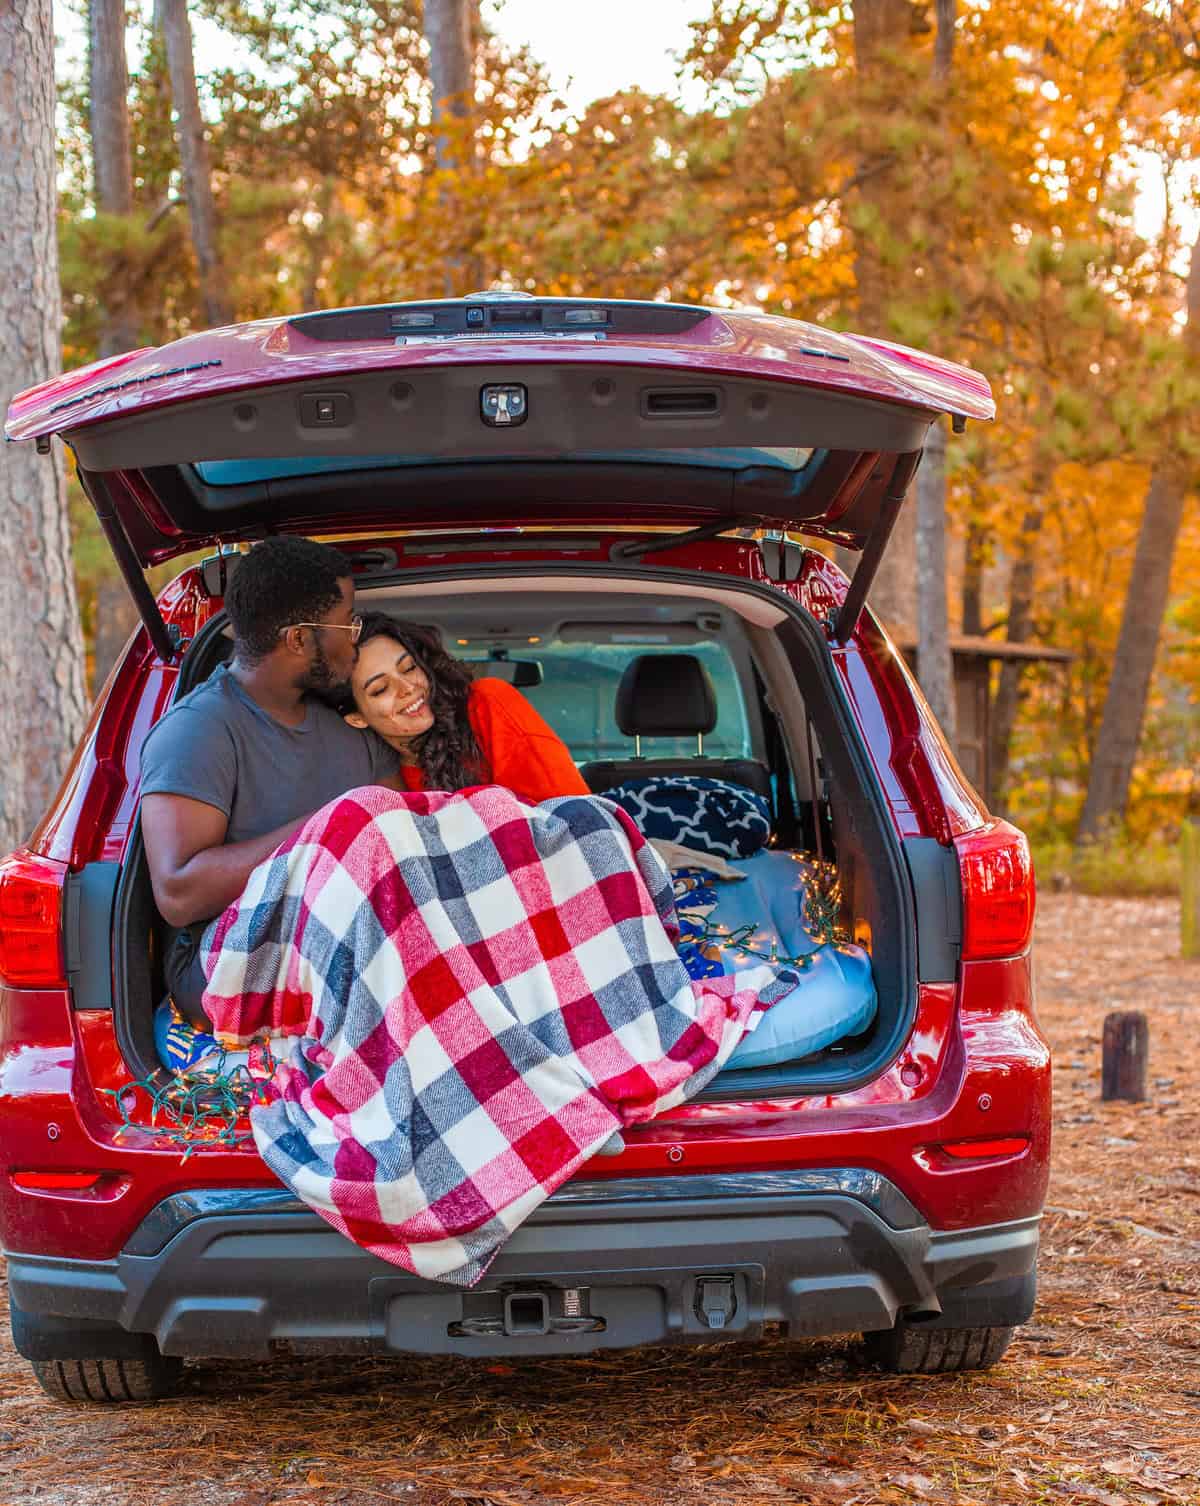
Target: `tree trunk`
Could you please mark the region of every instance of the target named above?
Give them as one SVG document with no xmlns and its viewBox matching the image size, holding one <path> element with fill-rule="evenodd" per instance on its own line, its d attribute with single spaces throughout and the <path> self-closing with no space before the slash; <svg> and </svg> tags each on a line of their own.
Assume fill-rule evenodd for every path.
<svg viewBox="0 0 1200 1506">
<path fill-rule="evenodd" d="M 983 528 L 977 522 L 971 522 L 968 526 L 964 548 L 964 558 L 962 588 L 962 630 L 964 635 L 982 636 L 984 631 L 983 616 L 983 579 L 985 536 Z"/>
<path fill-rule="evenodd" d="M 1011 741 L 1020 701 L 1022 660 L 1010 659 L 1001 662 L 997 690 L 992 706 L 988 759 L 988 804 L 999 815 L 1006 813 Z M 1017 551 L 1010 575 L 1008 621 L 1006 640 L 1011 643 L 1026 643 L 1031 635 L 1035 577 L 1036 542 L 1042 525 L 1044 512 L 1042 497 L 1046 482 L 1043 468 L 1038 466 L 1035 476 L 1034 500 L 1024 515 Z"/>
<path fill-rule="evenodd" d="M 164 36 L 176 124 L 176 137 L 180 157 L 185 196 L 188 206 L 193 246 L 197 262 L 204 320 L 209 327 L 230 324 L 234 317 L 218 247 L 218 229 L 207 143 L 196 83 L 192 36 L 185 0 L 155 0 L 155 22 Z"/>
<path fill-rule="evenodd" d="M 883 140 L 867 139 L 859 155 L 855 205 L 862 211 L 861 226 L 855 233 L 854 253 L 859 323 L 863 334 L 882 336 L 886 334 L 886 280 L 880 256 L 871 234 L 871 223 L 887 219 L 887 195 L 891 149 Z M 898 53 L 910 45 L 911 15 L 909 0 L 855 0 L 853 11 L 855 66 L 861 92 L 868 98 L 874 76 L 887 64 L 887 52 Z"/>
<path fill-rule="evenodd" d="M 897 518 L 873 583 L 870 599 L 873 610 L 892 635 L 912 641 L 918 637 L 917 544 L 917 501 L 914 495 L 919 483 L 914 482 Z"/>
<path fill-rule="evenodd" d="M 89 0 L 89 114 L 96 209 L 105 215 L 130 216 L 133 211 L 131 136 L 128 106 L 128 76 L 126 56 L 126 0 Z M 118 301 L 114 293 L 98 344 L 101 358 L 138 347 L 139 342 L 137 309 L 127 297 Z"/>
<path fill-rule="evenodd" d="M 946 430 L 944 419 L 931 425 L 923 461 L 916 475 L 917 509 L 917 535 L 918 659 L 921 687 L 949 742 L 953 745 L 956 734 L 956 709 L 952 657 L 950 646 L 946 582 L 946 485 L 945 480 Z"/>
<path fill-rule="evenodd" d="M 317 227 L 308 233 L 305 262 L 306 269 L 301 298 L 304 310 L 315 310 L 321 307 L 321 281 L 331 238 L 332 220 L 336 197 L 336 181 L 333 173 L 326 173 L 322 179 L 315 206 L 319 221 Z"/>
<path fill-rule="evenodd" d="M 139 623 L 138 612 L 123 578 L 115 570 L 97 582 L 93 615 L 92 638 L 92 673 L 91 694 L 93 698 L 100 690 L 124 649 L 127 641 Z"/>
<path fill-rule="evenodd" d="M 89 0 L 89 117 L 97 207 L 109 214 L 128 215 L 133 211 L 131 139 L 128 106 L 128 76 L 126 56 L 126 0 Z"/>
<path fill-rule="evenodd" d="M 867 139 L 859 156 L 856 202 L 866 213 L 867 228 L 855 234 L 855 271 L 860 319 L 863 334 L 885 335 L 886 289 L 884 268 L 870 234 L 870 221 L 886 218 L 891 145 L 880 139 Z M 861 91 L 869 99 L 871 81 L 888 62 L 887 53 L 897 54 L 911 46 L 911 8 L 909 0 L 854 0 L 853 13 L 855 64 Z"/>
<path fill-rule="evenodd" d="M 1148 489 L 1100 729 L 1096 743 L 1077 840 L 1083 841 L 1099 837 L 1107 826 L 1123 821 L 1168 597 L 1175 550 L 1188 489 L 1181 478 L 1162 466 L 1155 470 Z"/>
<path fill-rule="evenodd" d="M 917 474 L 916 562 L 918 631 L 918 658 L 921 686 L 951 746 L 956 740 L 956 703 L 953 662 L 949 638 L 946 569 L 946 424 L 941 418 L 930 428 L 924 460 Z M 937 0 L 937 32 L 933 73 L 936 81 L 944 84 L 950 72 L 956 0 Z"/>
<path fill-rule="evenodd" d="M 460 122 L 468 119 L 473 101 L 474 24 L 475 8 L 472 0 L 425 0 L 425 32 L 430 51 L 430 76 L 433 100 L 433 120 L 436 128 L 449 116 Z M 462 134 L 439 132 L 436 141 L 436 162 L 440 170 L 454 170 L 465 165 Z"/>
<path fill-rule="evenodd" d="M 869 138 L 859 156 L 855 207 L 860 221 L 853 235 L 859 330 L 865 335 L 887 336 L 887 276 L 871 230 L 874 225 L 887 223 L 891 148 L 881 140 Z M 911 496 L 900 512 L 871 593 L 871 603 L 878 616 L 894 634 L 912 635 L 917 631 L 916 562 L 916 518 Z M 899 53 L 911 46 L 911 8 L 909 0 L 855 0 L 853 7 L 855 65 L 861 89 L 869 92 L 875 72 L 887 65 L 887 52 Z"/>
<path fill-rule="evenodd" d="M 1172 569 L 1188 488 L 1187 477 L 1175 461 L 1171 435 L 1150 479 L 1114 659 L 1077 837 L 1079 841 L 1097 838 L 1108 824 L 1123 821 L 1169 594 Z M 1200 353 L 1200 238 L 1193 247 L 1187 287 L 1185 347 L 1193 362 Z"/>
<path fill-rule="evenodd" d="M 60 453 L 40 457 L 30 443 L 9 446 L 0 471 L 0 550 L 6 565 L 0 571 L 0 666 L 8 710 L 0 719 L 0 849 L 6 850 L 25 839 L 51 799 L 82 726 L 85 708 L 82 647 Z M 51 0 L 7 0 L 0 8 L 0 275 L 6 294 L 0 314 L 0 406 L 6 409 L 16 391 L 49 378 L 60 369 L 61 310 L 56 236 L 56 195 L 54 53 Z"/>
<path fill-rule="evenodd" d="M 479 27 L 478 0 L 425 0 L 425 33 L 430 51 L 430 76 L 435 130 L 435 159 L 438 172 L 453 173 L 459 178 L 475 169 L 475 146 L 470 123 L 474 100 L 474 63 Z M 447 248 L 444 292 L 447 297 L 459 296 L 479 286 L 482 280 L 478 262 L 468 249 L 472 236 L 469 221 L 456 214 L 457 230 L 466 232 L 463 243 Z M 444 209 L 452 210 L 454 194 L 444 186 L 439 195 Z"/>
<path fill-rule="evenodd" d="M 904 45 L 911 33 L 911 0 L 855 0 L 853 7 L 853 22 L 856 65 L 860 71 L 868 69 L 876 63 L 882 51 Z"/>
<path fill-rule="evenodd" d="M 936 29 L 933 74 L 935 80 L 946 80 L 949 76 L 951 69 L 955 36 L 956 0 L 936 0 Z"/>
</svg>

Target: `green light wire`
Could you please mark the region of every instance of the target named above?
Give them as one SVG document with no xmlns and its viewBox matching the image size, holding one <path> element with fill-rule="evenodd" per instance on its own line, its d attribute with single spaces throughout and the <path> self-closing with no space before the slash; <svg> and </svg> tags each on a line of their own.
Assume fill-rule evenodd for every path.
<svg viewBox="0 0 1200 1506">
<path fill-rule="evenodd" d="M 846 939 L 838 924 L 841 896 L 835 869 L 830 865 L 813 865 L 814 872 L 802 876 L 804 925 L 816 943 L 812 952 L 799 956 L 781 955 L 773 943 L 769 952 L 748 943 L 759 929 L 759 922 L 748 922 L 732 931 L 724 931 L 712 924 L 709 917 L 686 909 L 686 898 L 677 903 L 678 914 L 692 926 L 704 928 L 701 935 L 688 935 L 687 942 L 698 947 L 709 945 L 730 949 L 748 957 L 803 972 L 812 967 L 817 952 L 825 945 L 838 943 Z"/>
<path fill-rule="evenodd" d="M 253 1076 L 242 1063 L 225 1071 L 225 1054 L 222 1050 L 214 1068 L 193 1076 L 179 1075 L 164 1081 L 156 1074 L 126 1083 L 121 1088 L 100 1090 L 114 1099 L 122 1120 L 117 1136 L 129 1131 L 151 1133 L 184 1150 L 184 1161 L 196 1150 L 205 1148 L 232 1149 L 253 1141 L 252 1131 L 238 1127 L 253 1106 L 267 1102 L 264 1081 Z M 132 1119 L 139 1091 L 149 1098 L 149 1124 Z M 267 1050 L 267 1064 L 272 1070 L 276 1062 Z"/>
</svg>

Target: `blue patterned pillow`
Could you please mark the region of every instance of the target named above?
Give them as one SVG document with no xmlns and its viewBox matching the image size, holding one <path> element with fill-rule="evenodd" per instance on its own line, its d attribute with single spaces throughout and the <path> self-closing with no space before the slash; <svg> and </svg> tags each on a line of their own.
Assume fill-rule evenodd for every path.
<svg viewBox="0 0 1200 1506">
<path fill-rule="evenodd" d="M 749 858 L 766 844 L 771 832 L 769 804 L 762 796 L 740 785 L 716 779 L 675 775 L 632 779 L 601 793 L 625 809 L 646 837 L 670 840 L 725 859 Z"/>
</svg>

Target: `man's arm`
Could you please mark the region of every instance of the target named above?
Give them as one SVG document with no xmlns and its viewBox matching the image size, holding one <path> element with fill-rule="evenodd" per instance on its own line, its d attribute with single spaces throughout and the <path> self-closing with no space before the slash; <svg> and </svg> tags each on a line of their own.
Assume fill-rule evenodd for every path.
<svg viewBox="0 0 1200 1506">
<path fill-rule="evenodd" d="M 223 811 L 198 799 L 156 792 L 142 797 L 141 824 L 155 900 L 162 917 L 172 926 L 180 927 L 216 916 L 238 898 L 252 870 L 305 823 L 305 816 L 262 836 L 235 843 L 223 843 L 229 820 Z"/>
</svg>

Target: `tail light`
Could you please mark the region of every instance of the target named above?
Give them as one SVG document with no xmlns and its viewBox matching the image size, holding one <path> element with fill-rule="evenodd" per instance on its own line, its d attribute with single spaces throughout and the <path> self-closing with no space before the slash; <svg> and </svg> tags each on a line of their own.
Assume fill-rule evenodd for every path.
<svg viewBox="0 0 1200 1506">
<path fill-rule="evenodd" d="M 1029 844 L 1023 833 L 1005 821 L 995 820 L 979 831 L 955 839 L 962 881 L 963 901 L 962 957 L 964 961 L 1011 957 L 1024 951 L 1030 942 L 1035 910 L 1035 882 Z"/>
<path fill-rule="evenodd" d="M 16 852 L 0 862 L 0 982 L 14 988 L 66 987 L 63 947 L 63 893 L 67 867 L 63 864 Z"/>
</svg>

